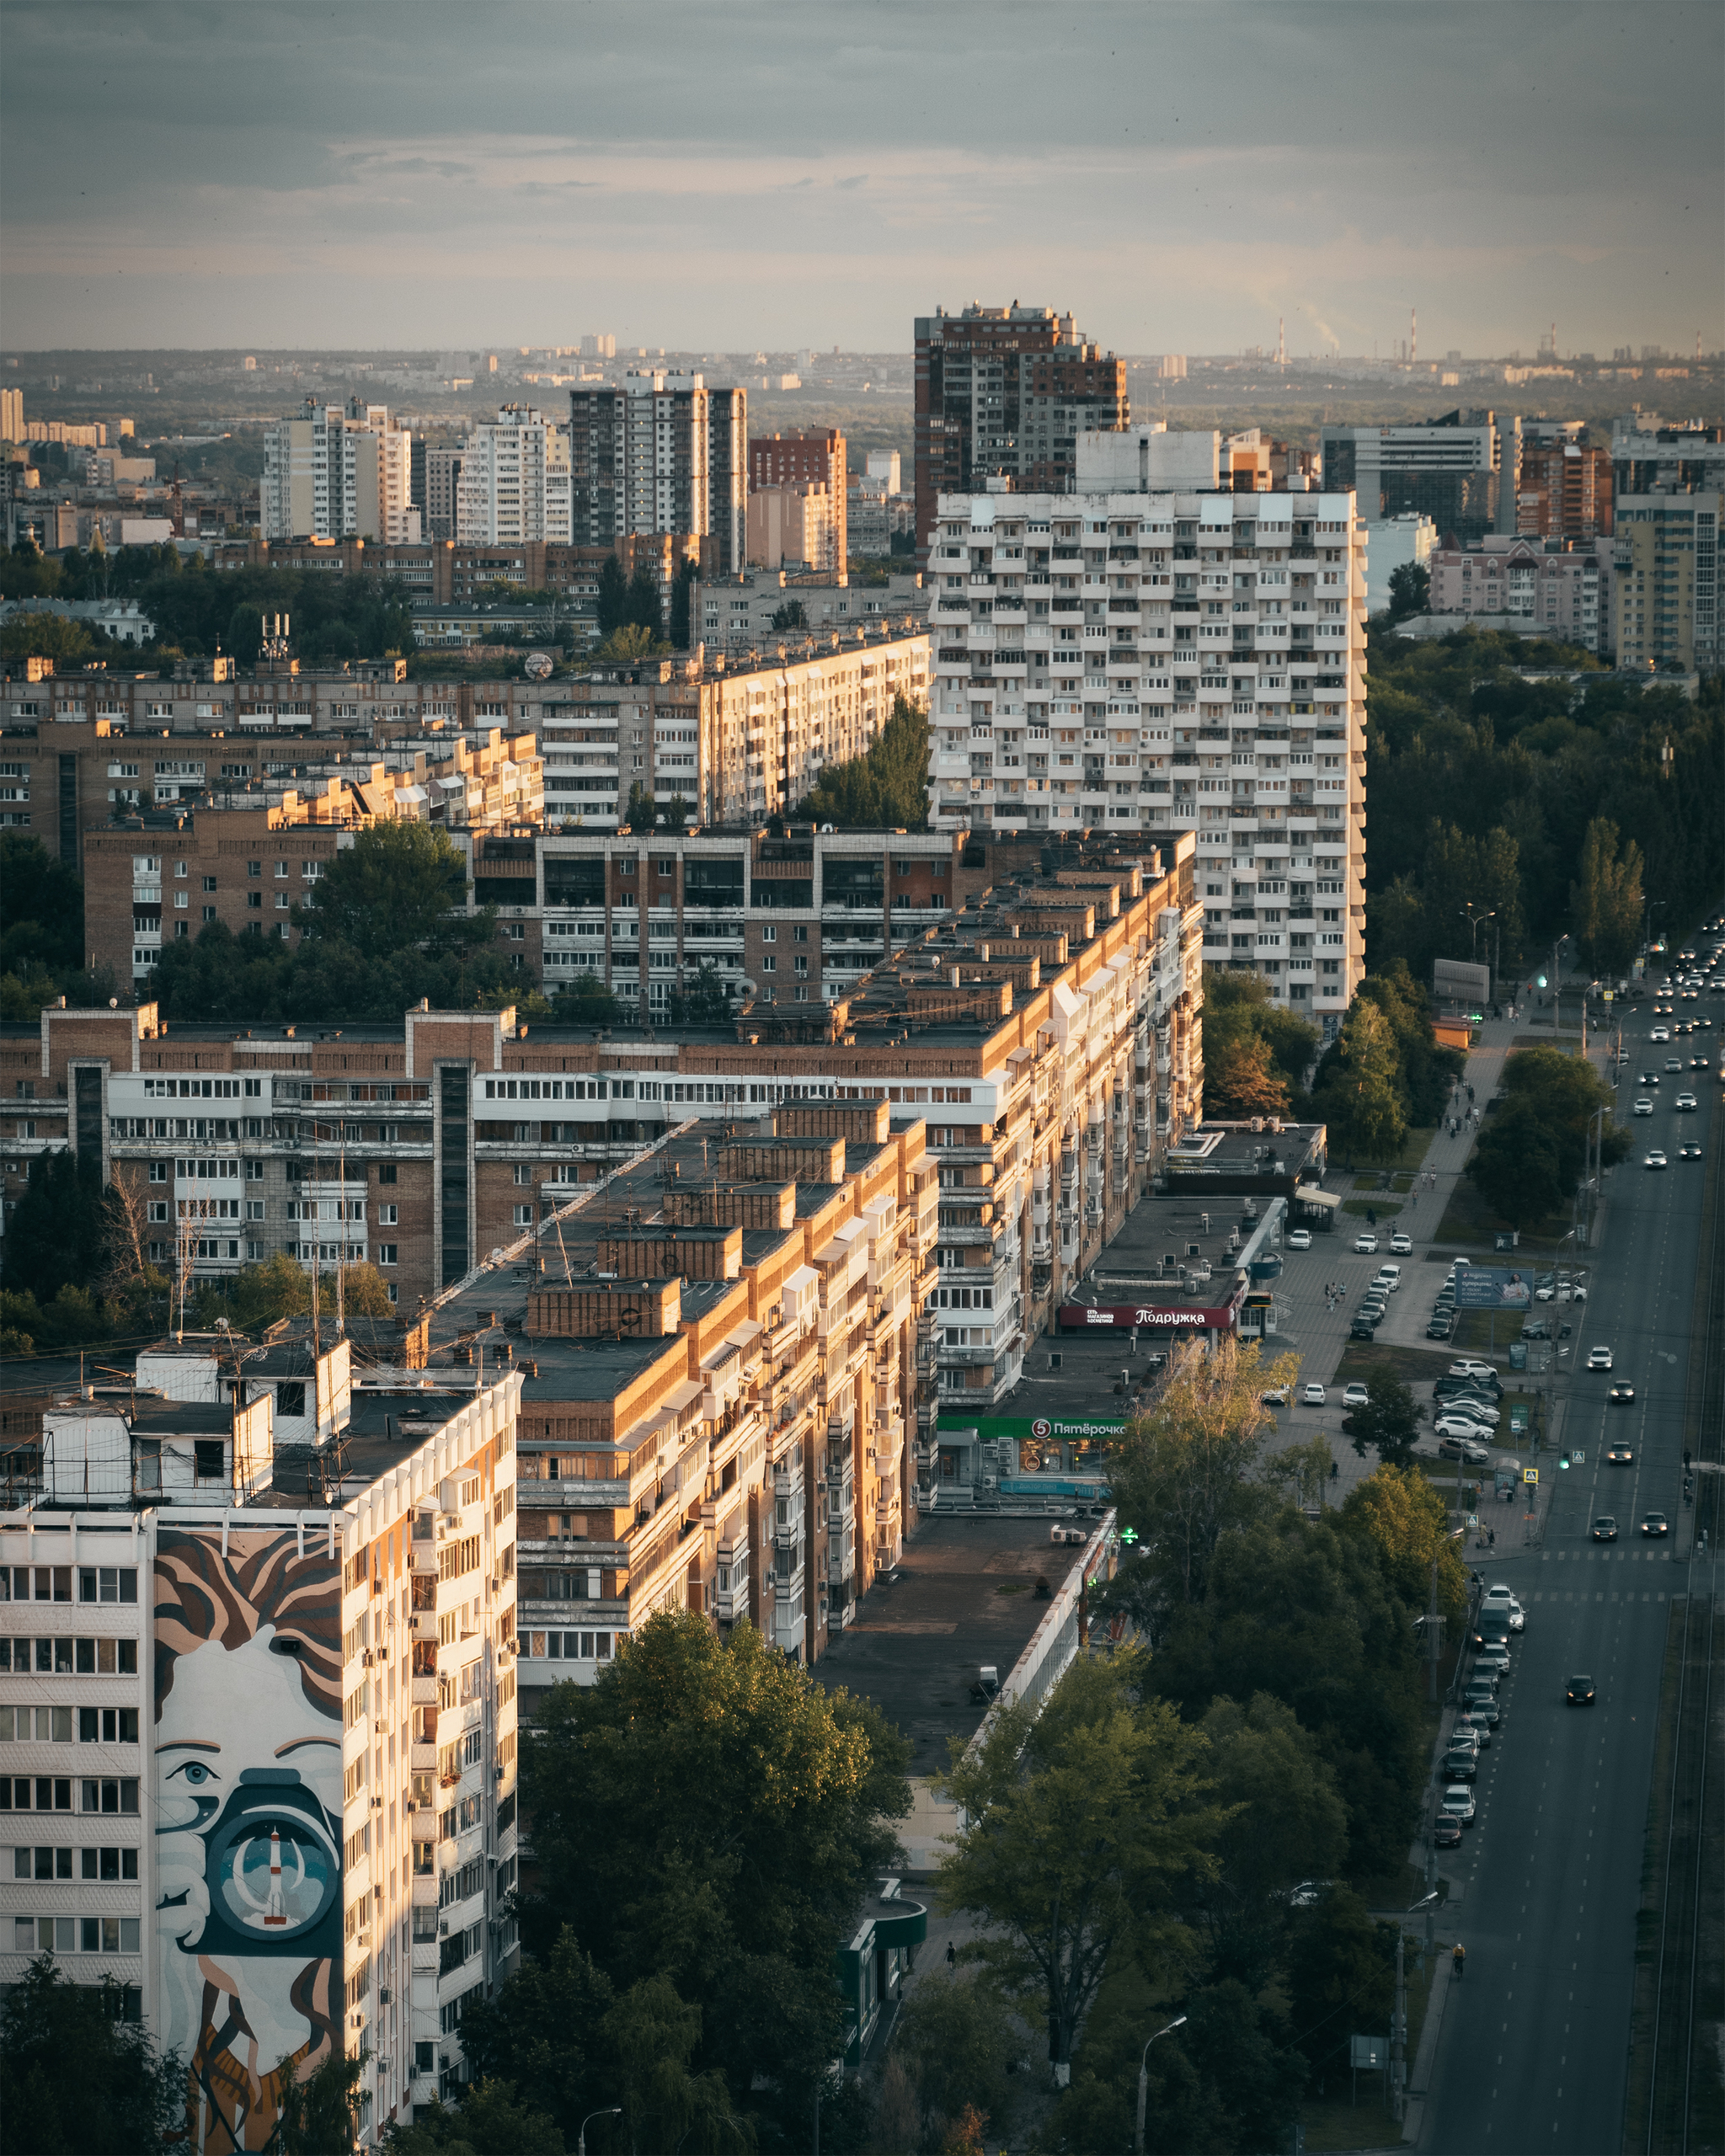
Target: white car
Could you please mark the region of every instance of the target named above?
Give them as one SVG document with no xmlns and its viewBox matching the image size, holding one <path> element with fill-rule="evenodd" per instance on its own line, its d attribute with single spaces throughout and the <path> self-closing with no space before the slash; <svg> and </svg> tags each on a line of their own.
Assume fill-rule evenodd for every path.
<svg viewBox="0 0 1725 2156">
<path fill-rule="evenodd" d="M 1679 1112 L 1692 1112 L 1697 1110 L 1697 1097 L 1692 1092 L 1686 1091 L 1677 1095 L 1674 1103 L 1674 1109 Z"/>
<path fill-rule="evenodd" d="M 1393 1255 L 1410 1255 L 1413 1249 L 1412 1239 L 1404 1232 L 1398 1231 L 1391 1236 L 1389 1247 Z"/>
<path fill-rule="evenodd" d="M 1522 1606 L 1511 1598 L 1496 1598 L 1488 1596 L 1482 1606 L 1481 1616 L 1499 1617 L 1507 1623 L 1512 1633 L 1520 1633 L 1525 1630 L 1525 1618 Z"/>
<path fill-rule="evenodd" d="M 1378 1283 L 1393 1289 L 1399 1288 L 1402 1269 L 1399 1263 L 1387 1262 L 1379 1267 L 1376 1278 Z"/>
<path fill-rule="evenodd" d="M 1633 1105 L 1632 1114 L 1637 1117 L 1651 1117 L 1654 1112 L 1653 1103 L 1649 1098 L 1641 1097 L 1637 1099 Z"/>
<path fill-rule="evenodd" d="M 1378 1241 L 1375 1234 L 1368 1231 L 1361 1233 L 1356 1236 L 1353 1247 L 1356 1253 L 1365 1254 L 1375 1254 L 1378 1248 Z"/>
<path fill-rule="evenodd" d="M 1644 1166 L 1647 1170 L 1665 1170 L 1669 1165 L 1666 1155 L 1662 1150 L 1653 1149 L 1645 1155 Z"/>
<path fill-rule="evenodd" d="M 1455 1785 L 1446 1788 L 1440 1806 L 1441 1812 L 1457 1819 L 1464 1828 L 1473 1826 L 1476 1817 L 1475 1800 L 1470 1790 L 1464 1785 Z"/>
<path fill-rule="evenodd" d="M 1303 1402 L 1307 1405 L 1321 1406 L 1326 1404 L 1326 1394 L 1324 1386 L 1320 1383 L 1307 1383 L 1303 1388 L 1301 1396 Z"/>
<path fill-rule="evenodd" d="M 1648 1036 L 1650 1043 L 1669 1043 L 1670 1038 L 1669 1028 L 1662 1024 L 1652 1028 Z"/>
<path fill-rule="evenodd" d="M 1312 1237 L 1310 1230 L 1304 1229 L 1295 1229 L 1289 1231 L 1285 1237 L 1285 1243 L 1288 1249 L 1309 1250 L 1312 1246 Z"/>
<path fill-rule="evenodd" d="M 1434 1427 L 1439 1438 L 1468 1440 L 1480 1449 L 1480 1459 L 1485 1458 L 1484 1449 L 1493 1434 L 1489 1426 L 1474 1420 L 1471 1416 L 1452 1411 L 1436 1418 Z"/>
<path fill-rule="evenodd" d="M 1493 1379 L 1498 1374 L 1493 1364 L 1477 1359 L 1461 1359 L 1452 1363 L 1447 1374 L 1451 1377 Z"/>
<path fill-rule="evenodd" d="M 1347 1385 L 1343 1392 L 1343 1400 L 1344 1406 L 1350 1408 L 1369 1405 L 1369 1395 L 1367 1388 L 1364 1384 L 1356 1381 Z"/>
<path fill-rule="evenodd" d="M 1498 1426 L 1501 1417 L 1501 1411 L 1477 1399 L 1452 1397 L 1439 1405 L 1439 1412 L 1469 1418 L 1494 1429 Z"/>
<path fill-rule="evenodd" d="M 1600 1346 L 1590 1349 L 1586 1367 L 1590 1371 L 1610 1371 L 1613 1367 L 1612 1352 L 1609 1347 Z"/>
</svg>

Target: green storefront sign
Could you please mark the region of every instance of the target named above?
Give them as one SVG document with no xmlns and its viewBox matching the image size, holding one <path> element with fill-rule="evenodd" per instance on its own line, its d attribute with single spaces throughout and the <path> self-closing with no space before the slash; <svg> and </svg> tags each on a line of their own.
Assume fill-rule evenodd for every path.
<svg viewBox="0 0 1725 2156">
<path fill-rule="evenodd" d="M 967 1417 L 943 1413 L 937 1421 L 937 1435 L 956 1438 L 961 1433 L 974 1433 L 981 1443 L 1008 1438 L 1020 1442 L 1076 1444 L 1109 1442 L 1118 1438 L 1125 1426 L 1121 1418 L 1065 1418 L 1059 1417 Z"/>
</svg>

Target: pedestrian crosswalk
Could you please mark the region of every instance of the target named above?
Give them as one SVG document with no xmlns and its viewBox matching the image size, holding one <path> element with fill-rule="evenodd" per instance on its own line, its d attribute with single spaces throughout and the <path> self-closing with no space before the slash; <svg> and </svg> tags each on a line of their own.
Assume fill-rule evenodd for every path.
<svg viewBox="0 0 1725 2156">
<path fill-rule="evenodd" d="M 1533 1591 L 1527 1598 L 1529 1604 L 1538 1604 L 1548 1599 L 1554 1603 L 1573 1604 L 1578 1600 L 1584 1602 L 1589 1599 L 1589 1590 L 1567 1591 L 1554 1589 Z M 1665 1591 L 1643 1590 L 1639 1598 L 1644 1603 L 1653 1601 L 1663 1604 L 1669 1598 Z M 1635 1601 L 1635 1593 L 1632 1589 L 1621 1594 L 1615 1590 L 1610 1593 L 1609 1599 L 1615 1604 L 1621 1600 Z M 1592 1592 L 1591 1599 L 1602 1602 L 1607 1599 L 1606 1591 L 1600 1589 Z"/>
<path fill-rule="evenodd" d="M 1541 1552 L 1541 1562 L 1598 1562 L 1607 1563 L 1640 1561 L 1672 1562 L 1680 1561 L 1678 1552 L 1668 1545 L 1626 1549 L 1589 1548 L 1571 1551 Z"/>
</svg>

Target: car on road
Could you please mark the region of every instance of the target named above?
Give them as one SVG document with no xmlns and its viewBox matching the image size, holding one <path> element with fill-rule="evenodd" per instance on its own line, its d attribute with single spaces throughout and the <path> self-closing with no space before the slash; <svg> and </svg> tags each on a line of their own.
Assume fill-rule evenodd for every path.
<svg viewBox="0 0 1725 2156">
<path fill-rule="evenodd" d="M 1350 1408 L 1366 1405 L 1369 1401 L 1368 1389 L 1365 1384 L 1356 1381 L 1347 1385 L 1343 1394 L 1343 1405 Z"/>
<path fill-rule="evenodd" d="M 1595 1690 L 1594 1680 L 1589 1674 L 1574 1674 L 1568 1678 L 1566 1691 L 1566 1703 L 1571 1705 L 1593 1705 L 1595 1701 Z"/>
<path fill-rule="evenodd" d="M 1285 1385 L 1267 1390 L 1261 1394 L 1261 1403 L 1266 1406 L 1287 1406 L 1290 1397 L 1290 1387 Z"/>
<path fill-rule="evenodd" d="M 1706 1070 L 1709 1066 L 1709 1059 L 1706 1054 L 1698 1054 L 1691 1058 L 1690 1067 L 1693 1070 Z"/>
<path fill-rule="evenodd" d="M 1625 1382 L 1621 1382 L 1612 1385 L 1607 1397 L 1610 1404 L 1632 1404 L 1636 1397 L 1634 1385 Z M 1607 1456 L 1615 1457 L 1615 1454 Z"/>
<path fill-rule="evenodd" d="M 1477 1817 L 1475 1800 L 1471 1790 L 1464 1784 L 1453 1784 L 1446 1788 L 1440 1806 L 1441 1812 L 1459 1820 L 1464 1828 L 1473 1826 Z"/>
<path fill-rule="evenodd" d="M 1614 1516 L 1602 1515 L 1595 1518 L 1592 1524 L 1591 1537 L 1596 1542 L 1615 1541 L 1618 1537 L 1618 1525 Z"/>
<path fill-rule="evenodd" d="M 1478 1768 L 1477 1757 L 1472 1746 L 1462 1746 L 1447 1750 L 1438 1770 L 1448 1785 L 1472 1783 L 1477 1777 Z"/>
<path fill-rule="evenodd" d="M 1685 1160 L 1701 1160 L 1703 1156 L 1703 1149 L 1699 1143 L 1688 1143 L 1679 1148 L 1679 1158 Z"/>
<path fill-rule="evenodd" d="M 1434 1315 L 1426 1328 L 1426 1337 L 1435 1341 L 1442 1342 L 1449 1339 L 1453 1331 L 1453 1324 L 1448 1317 Z"/>
<path fill-rule="evenodd" d="M 1375 1324 L 1372 1319 L 1357 1315 L 1349 1325 L 1349 1337 L 1355 1340 L 1370 1341 L 1375 1337 Z"/>
<path fill-rule="evenodd" d="M 1471 1680 L 1461 1696 L 1461 1704 L 1477 1724 L 1487 1729 L 1495 1729 L 1503 1716 L 1496 1697 L 1496 1685 L 1490 1673 L 1484 1673 L 1478 1678 Z"/>
<path fill-rule="evenodd" d="M 1492 1619 L 1507 1625 L 1511 1634 L 1525 1631 L 1525 1613 L 1519 1603 L 1493 1604 L 1488 1602 L 1482 1609 L 1482 1623 Z"/>
<path fill-rule="evenodd" d="M 1374 1284 L 1378 1289 L 1391 1294 L 1398 1291 L 1401 1282 L 1401 1269 L 1399 1266 L 1386 1264 L 1380 1268 Z"/>
<path fill-rule="evenodd" d="M 1667 1059 L 1664 1065 L 1664 1069 L 1667 1073 L 1680 1073 L 1683 1066 L 1680 1058 L 1674 1056 Z"/>
<path fill-rule="evenodd" d="M 1306 1385 L 1302 1389 L 1302 1401 L 1306 1405 L 1322 1406 L 1326 1401 L 1325 1388 L 1322 1383 L 1313 1382 Z"/>
<path fill-rule="evenodd" d="M 1451 1363 L 1446 1374 L 1452 1378 L 1476 1378 L 1496 1380 L 1497 1373 L 1493 1364 L 1477 1358 L 1465 1358 Z"/>
<path fill-rule="evenodd" d="M 1439 1849 L 1457 1847 L 1461 1844 L 1462 1830 L 1461 1820 L 1448 1812 L 1440 1812 L 1434 1821 L 1433 1829 L 1433 1846 Z"/>
<path fill-rule="evenodd" d="M 1653 1104 L 1650 1098 L 1640 1097 L 1634 1102 L 1632 1113 L 1635 1117 L 1651 1117 L 1654 1112 Z"/>
<path fill-rule="evenodd" d="M 1410 1255 L 1413 1247 L 1411 1237 L 1403 1231 L 1398 1231 L 1391 1237 L 1389 1247 L 1392 1255 Z"/>
<path fill-rule="evenodd" d="M 1693 1092 L 1685 1091 L 1677 1095 L 1674 1105 L 1675 1112 L 1696 1112 L 1698 1105 L 1696 1097 Z"/>
<path fill-rule="evenodd" d="M 1477 1741 L 1481 1748 L 1489 1748 L 1493 1740 L 1492 1732 L 1493 1721 L 1473 1709 L 1465 1706 L 1458 1715 L 1452 1737 L 1465 1734 Z"/>
<path fill-rule="evenodd" d="M 1650 1031 L 1648 1038 L 1651 1043 L 1667 1043 L 1670 1038 L 1669 1029 L 1664 1026 L 1655 1026 Z M 1667 1015 L 1671 1015 L 1674 1006 L 1668 1004 L 1664 1008 Z"/>
<path fill-rule="evenodd" d="M 1589 1351 L 1586 1367 L 1590 1371 L 1610 1371 L 1613 1366 L 1612 1349 L 1606 1346 L 1597 1346 Z"/>
<path fill-rule="evenodd" d="M 1659 1075 L 1653 1071 L 1643 1071 L 1638 1075 L 1637 1083 L 1645 1087 L 1657 1089 L 1660 1082 Z"/>
<path fill-rule="evenodd" d="M 1661 1512 L 1648 1512 L 1642 1516 L 1640 1530 L 1644 1537 L 1664 1537 L 1669 1534 L 1669 1527 L 1667 1517 Z"/>
<path fill-rule="evenodd" d="M 1289 1249 L 1308 1250 L 1311 1247 L 1312 1241 L 1311 1230 L 1297 1228 L 1290 1230 L 1284 1238 L 1286 1246 Z"/>
<path fill-rule="evenodd" d="M 1648 1151 L 1644 1159 L 1644 1168 L 1650 1171 L 1663 1171 L 1669 1166 L 1664 1150 L 1653 1149 Z"/>
<path fill-rule="evenodd" d="M 1375 1235 L 1368 1231 L 1358 1234 L 1352 1246 L 1356 1253 L 1365 1254 L 1375 1254 L 1379 1246 Z"/>
<path fill-rule="evenodd" d="M 1503 1642 L 1488 1643 L 1477 1653 L 1475 1668 L 1494 1668 L 1503 1674 L 1507 1674 L 1511 1666 L 1511 1657 L 1507 1644 Z"/>
</svg>

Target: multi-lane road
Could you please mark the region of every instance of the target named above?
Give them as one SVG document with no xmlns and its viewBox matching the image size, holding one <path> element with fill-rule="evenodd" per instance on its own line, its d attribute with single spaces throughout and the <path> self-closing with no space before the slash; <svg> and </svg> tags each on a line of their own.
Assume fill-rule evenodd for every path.
<svg viewBox="0 0 1725 2156">
<path fill-rule="evenodd" d="M 1672 1598 L 1717 1590 L 1717 1564 L 1696 1557 L 1682 1493 L 1683 1427 L 1704 1186 L 1724 1138 L 1713 1079 L 1687 1069 L 1663 1081 L 1656 1116 L 1628 1122 L 1635 1151 L 1613 1174 L 1602 1245 L 1594 1254 L 1590 1299 L 1578 1311 L 1561 1440 L 1582 1460 L 1557 1476 L 1541 1547 L 1494 1557 L 1490 1577 L 1510 1583 L 1527 1614 L 1501 1694 L 1503 1717 L 1477 1785 L 1478 1821 L 1442 1866 L 1456 1890 L 1439 1927 L 1467 1948 L 1466 1978 L 1450 1987 L 1427 2082 L 1418 2147 L 1440 2156 L 1484 2151 L 1617 2152 L 1624 2146 L 1626 2071 L 1638 1907 L 1663 1666 Z M 1575 1672 L 1593 1676 L 1598 1700 L 1590 1710 L 1565 1705 L 1565 1681 Z M 1621 1533 L 1616 1545 L 1594 1545 L 1590 1524 L 1602 1512 L 1616 1515 Z M 1637 1530 L 1649 1509 L 1670 1517 L 1670 1538 L 1648 1541 Z M 1596 1344 L 1613 1350 L 1613 1373 L 1590 1376 L 1582 1366 Z M 1715 1029 L 1674 1043 L 1684 1057 L 1720 1042 L 1717 1001 Z M 1680 1084 L 1699 1095 L 1699 1112 L 1678 1114 L 1671 1106 Z M 1633 1462 L 1607 1465 L 1605 1444 L 1628 1438 Z M 1636 1386 L 1632 1406 L 1607 1403 L 1614 1379 Z M 1662 1172 L 1641 1165 L 1649 1146 L 1662 1146 L 1672 1164 Z M 1626 1039 L 1640 1055 L 1652 1019 L 1642 1017 Z M 1701 1162 L 1676 1157 L 1685 1139 L 1704 1145 Z M 1664 1065 L 1664 1047 L 1626 1072 Z"/>
</svg>

